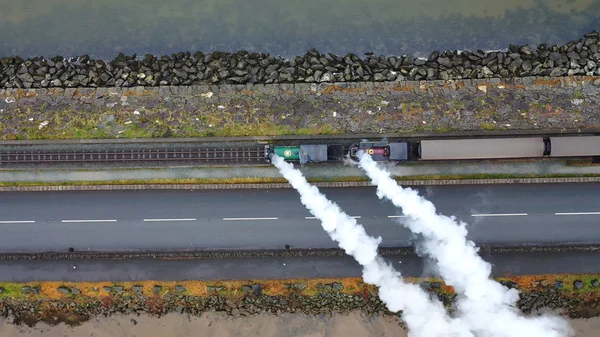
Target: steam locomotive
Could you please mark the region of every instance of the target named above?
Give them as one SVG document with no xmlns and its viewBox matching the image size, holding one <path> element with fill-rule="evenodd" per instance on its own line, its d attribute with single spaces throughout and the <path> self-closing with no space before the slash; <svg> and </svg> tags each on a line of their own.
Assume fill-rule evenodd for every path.
<svg viewBox="0 0 600 337">
<path fill-rule="evenodd" d="M 309 163 L 340 161 L 347 159 L 358 161 L 357 153 L 361 150 L 371 155 L 374 161 L 391 161 L 395 162 L 414 161 L 465 160 L 533 158 L 556 157 L 594 157 L 595 161 L 600 161 L 600 136 L 560 136 L 556 137 L 486 138 L 453 139 L 437 140 L 422 140 L 417 142 L 373 141 L 364 140 L 350 145 L 347 149 L 341 144 L 306 144 L 291 146 L 265 145 L 265 160 L 270 161 L 271 155 L 275 154 L 290 162 Z"/>
</svg>

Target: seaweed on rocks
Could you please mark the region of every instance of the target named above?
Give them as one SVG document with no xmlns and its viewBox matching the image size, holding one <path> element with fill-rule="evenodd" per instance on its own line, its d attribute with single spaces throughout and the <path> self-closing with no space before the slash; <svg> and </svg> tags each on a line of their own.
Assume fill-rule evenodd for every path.
<svg viewBox="0 0 600 337">
<path fill-rule="evenodd" d="M 189 281 L 180 283 L 170 282 L 157 283 L 151 282 L 114 284 L 110 286 L 88 283 L 77 283 L 77 288 L 70 284 L 42 283 L 38 293 L 24 291 L 16 284 L 3 284 L 6 290 L 0 296 L 0 316 L 12 318 L 13 323 L 31 325 L 42 322 L 53 325 L 63 323 L 75 326 L 93 317 L 120 314 L 139 314 L 144 313 L 155 316 L 162 316 L 169 313 L 185 314 L 198 316 L 205 312 L 219 312 L 232 317 L 253 316 L 262 313 L 278 314 L 287 313 L 301 313 L 313 315 L 360 311 L 367 315 L 402 315 L 389 312 L 384 303 L 377 297 L 377 288 L 364 284 L 358 279 L 319 279 L 315 280 L 266 280 L 253 282 L 247 280 L 207 283 Z M 517 288 L 521 292 L 517 306 L 526 316 L 547 309 L 561 312 L 571 318 L 588 318 L 600 315 L 600 293 L 594 285 L 597 275 L 543 275 L 537 276 L 506 278 L 501 280 L 503 285 Z M 420 281 L 422 287 L 433 296 L 437 297 L 448 309 L 452 310 L 456 295 L 452 288 L 436 280 Z M 560 289 L 554 286 L 556 281 L 562 282 L 565 286 Z M 581 288 L 574 285 L 577 280 L 583 282 Z M 73 288 L 82 289 L 77 293 L 73 292 Z M 215 290 L 208 293 L 209 286 Z"/>
</svg>

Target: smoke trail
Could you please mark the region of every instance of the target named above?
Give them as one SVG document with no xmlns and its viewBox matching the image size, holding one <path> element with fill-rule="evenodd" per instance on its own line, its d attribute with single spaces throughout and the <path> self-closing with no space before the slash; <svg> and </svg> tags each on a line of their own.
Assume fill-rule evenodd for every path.
<svg viewBox="0 0 600 337">
<path fill-rule="evenodd" d="M 474 337 L 465 324 L 459 320 L 450 318 L 439 301 L 431 299 L 425 291 L 416 285 L 403 282 L 401 275 L 396 271 L 379 256 L 377 250 L 382 238 L 373 238 L 366 233 L 363 227 L 345 213 L 334 203 L 330 201 L 315 187 L 309 184 L 299 171 L 280 157 L 273 155 L 271 161 L 278 168 L 280 172 L 300 194 L 301 201 L 312 214 L 321 220 L 322 227 L 330 236 L 334 240 L 363 267 L 363 278 L 365 282 L 379 287 L 379 296 L 390 311 L 395 312 L 402 310 L 402 316 L 408 327 L 410 336 L 415 337 L 439 337 L 443 336 L 462 337 Z"/>
<path fill-rule="evenodd" d="M 435 205 L 418 195 L 417 191 L 400 187 L 395 180 L 390 177 L 390 173 L 377 167 L 377 163 L 368 154 L 358 153 L 359 163 L 377 188 L 377 195 L 380 199 L 387 198 L 396 206 L 402 208 L 404 214 L 409 217 L 402 223 L 413 232 L 423 236 L 419 251 L 436 261 L 441 275 L 449 285 L 453 286 L 459 295 L 457 307 L 462 317 L 469 325 L 472 331 L 490 337 L 529 337 L 533 336 L 556 337 L 568 337 L 572 332 L 567 322 L 558 317 L 544 316 L 527 318 L 520 314 L 516 306 L 519 296 L 517 290 L 507 288 L 491 279 L 491 266 L 480 257 L 474 243 L 466 238 L 467 232 L 465 223 L 456 224 L 455 218 L 436 214 Z"/>
</svg>

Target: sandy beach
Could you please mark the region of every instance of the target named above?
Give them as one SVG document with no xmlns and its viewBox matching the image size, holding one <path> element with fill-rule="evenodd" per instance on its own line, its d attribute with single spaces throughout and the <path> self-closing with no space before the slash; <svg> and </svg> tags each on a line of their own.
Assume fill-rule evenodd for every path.
<svg viewBox="0 0 600 337">
<path fill-rule="evenodd" d="M 69 327 L 62 324 L 54 327 L 43 324 L 39 324 L 32 328 L 25 326 L 16 326 L 5 320 L 0 320 L 0 337 L 145 337 L 182 337 L 186 336 L 201 337 L 231 337 L 235 336 L 256 337 L 339 337 L 345 336 L 358 337 L 407 337 L 406 332 L 394 317 L 366 317 L 358 313 L 331 316 L 285 315 L 275 316 L 265 314 L 249 318 L 234 318 L 212 313 L 197 317 L 190 317 L 186 315 L 171 314 L 159 318 L 142 315 L 117 316 L 96 318 L 77 327 Z M 571 324 L 576 331 L 576 337 L 600 337 L 600 317 L 584 320 L 571 320 Z"/>
</svg>

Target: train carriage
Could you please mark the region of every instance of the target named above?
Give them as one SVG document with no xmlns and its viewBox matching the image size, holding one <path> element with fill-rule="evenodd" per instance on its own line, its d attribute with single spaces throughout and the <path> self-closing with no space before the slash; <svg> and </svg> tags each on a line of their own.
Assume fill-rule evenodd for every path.
<svg viewBox="0 0 600 337">
<path fill-rule="evenodd" d="M 482 139 L 458 139 L 436 140 L 421 140 L 419 147 L 419 156 L 421 160 L 464 160 L 487 159 L 531 158 L 541 158 L 550 154 L 550 143 L 549 139 L 538 137 L 533 138 L 504 138 Z"/>
<path fill-rule="evenodd" d="M 550 157 L 591 157 L 600 156 L 600 136 L 575 136 L 571 137 L 550 137 L 552 149 Z"/>
</svg>

